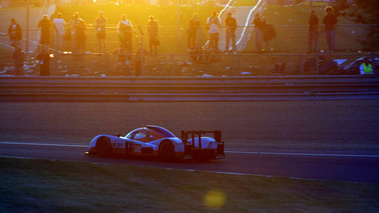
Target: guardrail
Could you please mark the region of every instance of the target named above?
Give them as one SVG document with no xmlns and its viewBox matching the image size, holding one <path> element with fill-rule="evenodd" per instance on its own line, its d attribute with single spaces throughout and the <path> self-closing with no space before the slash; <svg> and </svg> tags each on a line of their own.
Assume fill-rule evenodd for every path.
<svg viewBox="0 0 379 213">
<path fill-rule="evenodd" d="M 279 77 L 214 77 L 210 78 L 194 77 L 141 77 L 137 78 L 123 77 L 106 78 L 92 77 L 77 77 L 73 78 L 55 77 L 6 77 L 0 78 L 0 101 L 103 101 L 122 102 L 145 101 L 242 101 L 277 100 L 314 100 L 337 99 L 379 99 L 379 76 L 318 76 L 292 77 L 277 76 Z"/>
</svg>

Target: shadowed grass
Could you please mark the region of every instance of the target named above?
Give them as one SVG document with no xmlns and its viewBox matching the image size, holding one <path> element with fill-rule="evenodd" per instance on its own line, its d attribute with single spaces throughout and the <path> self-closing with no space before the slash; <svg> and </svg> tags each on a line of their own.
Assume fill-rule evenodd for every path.
<svg viewBox="0 0 379 213">
<path fill-rule="evenodd" d="M 379 185 L 331 181 L 295 180 L 286 178 L 230 175 L 205 172 L 191 172 L 125 165 L 105 165 L 88 163 L 0 158 L 0 212 L 25 212 L 123 212 L 213 212 L 215 207 L 211 208 L 204 203 L 204 199 L 208 192 L 221 193 L 225 196 L 217 210 L 221 212 L 299 212 L 374 212 L 379 210 L 378 200 Z"/>
</svg>

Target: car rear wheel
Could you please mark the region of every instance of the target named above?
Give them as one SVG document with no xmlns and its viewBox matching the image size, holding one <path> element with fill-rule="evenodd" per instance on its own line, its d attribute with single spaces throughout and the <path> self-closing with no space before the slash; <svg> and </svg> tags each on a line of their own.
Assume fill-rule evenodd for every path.
<svg viewBox="0 0 379 213">
<path fill-rule="evenodd" d="M 162 159 L 166 161 L 173 161 L 175 158 L 175 149 L 174 144 L 170 141 L 163 141 L 161 145 L 160 144 L 159 154 Z"/>
<path fill-rule="evenodd" d="M 109 139 L 105 137 L 100 137 L 96 143 L 96 149 L 98 153 L 101 157 L 108 157 L 110 156 L 112 151 L 111 150 L 111 143 Z"/>
</svg>

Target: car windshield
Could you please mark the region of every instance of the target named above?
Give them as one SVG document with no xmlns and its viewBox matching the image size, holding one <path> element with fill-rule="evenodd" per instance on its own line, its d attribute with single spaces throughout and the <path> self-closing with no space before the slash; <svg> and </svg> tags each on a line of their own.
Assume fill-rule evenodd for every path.
<svg viewBox="0 0 379 213">
<path fill-rule="evenodd" d="M 164 128 L 159 126 L 149 125 L 146 127 L 149 129 L 151 129 L 157 132 L 163 136 L 164 137 L 176 137 L 175 135 L 168 130 Z"/>
<path fill-rule="evenodd" d="M 146 134 L 146 130 L 148 129 L 152 130 L 161 135 L 160 139 L 161 138 L 172 137 L 176 137 L 175 135 L 168 130 L 162 127 L 158 126 L 146 126 L 148 127 L 140 128 L 136 129 L 127 134 L 125 137 L 129 139 L 134 139 L 142 137 L 142 133 Z"/>
</svg>

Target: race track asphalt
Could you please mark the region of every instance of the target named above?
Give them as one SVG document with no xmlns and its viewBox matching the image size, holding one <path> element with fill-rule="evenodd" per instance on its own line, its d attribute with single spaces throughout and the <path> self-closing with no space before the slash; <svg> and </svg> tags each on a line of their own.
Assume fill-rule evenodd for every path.
<svg viewBox="0 0 379 213">
<path fill-rule="evenodd" d="M 114 163 L 188 170 L 197 170 L 227 173 L 278 176 L 297 178 L 347 181 L 358 182 L 379 182 L 379 130 L 379 100 L 346 100 L 344 101 L 290 101 L 214 103 L 209 102 L 195 103 L 68 103 L 56 103 L 4 102 L 0 104 L 0 156 L 49 159 L 103 163 Z M 226 145 L 226 159 L 207 162 L 188 161 L 172 163 L 155 160 L 113 158 L 109 159 L 83 156 L 91 139 L 98 134 L 114 134 L 118 132 L 125 134 L 133 129 L 148 124 L 162 125 L 177 135 L 182 130 L 211 130 L 218 129 L 223 131 L 223 139 Z M 29 145 L 37 143 L 42 145 Z"/>
</svg>

